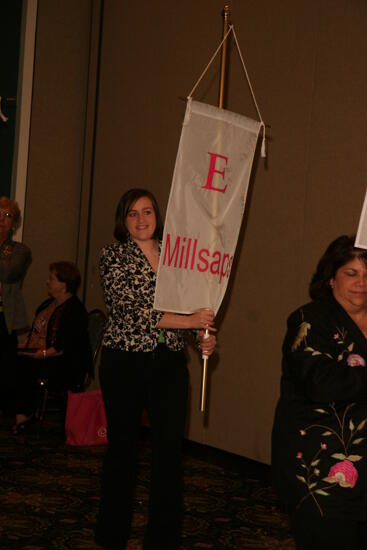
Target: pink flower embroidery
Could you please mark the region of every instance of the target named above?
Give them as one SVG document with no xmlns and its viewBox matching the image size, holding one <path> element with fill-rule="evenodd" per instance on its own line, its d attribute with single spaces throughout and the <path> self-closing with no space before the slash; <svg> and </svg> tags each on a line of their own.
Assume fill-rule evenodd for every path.
<svg viewBox="0 0 367 550">
<path fill-rule="evenodd" d="M 339 339 L 339 335 L 337 331 L 336 333 L 334 333 L 333 337 L 336 341 L 337 340 Z"/>
<path fill-rule="evenodd" d="M 357 354 L 349 354 L 347 358 L 347 364 L 352 367 L 357 366 L 365 366 L 366 364 L 364 358 Z"/>
<path fill-rule="evenodd" d="M 345 459 L 344 461 L 336 463 L 329 471 L 328 478 L 333 478 L 341 487 L 346 488 L 353 488 L 357 482 L 358 476 L 358 472 L 354 466 L 349 460 Z"/>
<path fill-rule="evenodd" d="M 300 435 L 303 436 L 307 435 L 306 434 L 306 431 L 302 429 L 300 431 Z"/>
<path fill-rule="evenodd" d="M 327 444 L 325 443 L 321 443 L 321 445 L 320 445 L 322 450 L 326 450 L 327 448 Z"/>
<path fill-rule="evenodd" d="M 314 474 L 317 476 L 319 476 L 320 472 L 320 470 L 316 468 L 314 470 Z"/>
<path fill-rule="evenodd" d="M 303 455 L 302 452 L 297 452 L 296 457 L 298 459 L 302 459 Z"/>
</svg>

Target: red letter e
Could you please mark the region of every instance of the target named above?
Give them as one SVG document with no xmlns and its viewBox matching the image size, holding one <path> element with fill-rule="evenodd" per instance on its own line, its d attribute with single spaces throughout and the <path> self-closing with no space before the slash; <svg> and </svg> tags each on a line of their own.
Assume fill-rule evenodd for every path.
<svg viewBox="0 0 367 550">
<path fill-rule="evenodd" d="M 213 179 L 214 173 L 220 174 L 224 180 L 224 176 L 225 168 L 221 171 L 215 169 L 216 161 L 218 157 L 225 160 L 226 165 L 229 158 L 215 153 L 207 152 L 210 156 L 210 163 L 207 180 L 206 185 L 201 187 L 211 190 L 218 191 L 222 193 L 226 192 L 227 184 L 224 188 L 213 187 L 212 182 L 213 184 Z"/>
</svg>

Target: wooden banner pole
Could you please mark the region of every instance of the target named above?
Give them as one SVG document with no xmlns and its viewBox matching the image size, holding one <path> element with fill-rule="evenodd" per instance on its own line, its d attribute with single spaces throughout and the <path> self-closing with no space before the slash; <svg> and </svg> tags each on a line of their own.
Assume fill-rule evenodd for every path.
<svg viewBox="0 0 367 550">
<path fill-rule="evenodd" d="M 228 36 L 224 41 L 222 47 L 219 92 L 219 99 L 218 104 L 219 108 L 223 108 L 224 98 L 225 80 L 227 60 L 227 46 Z M 208 363 L 209 357 L 203 354 L 202 382 L 201 385 L 201 392 L 200 411 L 205 414 L 207 379 Z M 222 14 L 223 16 L 223 40 L 228 31 L 230 11 L 228 4 L 225 4 Z M 204 338 L 209 338 L 209 330 L 207 329 L 204 334 Z"/>
</svg>

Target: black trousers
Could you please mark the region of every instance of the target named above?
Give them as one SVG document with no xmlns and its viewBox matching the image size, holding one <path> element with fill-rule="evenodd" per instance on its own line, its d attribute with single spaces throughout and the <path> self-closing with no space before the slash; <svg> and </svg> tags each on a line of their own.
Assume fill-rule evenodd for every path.
<svg viewBox="0 0 367 550">
<path fill-rule="evenodd" d="M 107 349 L 102 350 L 100 370 L 100 382 L 105 404 L 108 429 L 108 448 L 103 467 L 100 508 L 95 539 L 109 549 L 126 549 L 131 527 L 137 460 L 137 451 L 142 411 L 146 408 L 150 420 L 152 441 L 152 454 L 149 516 L 143 550 L 175 550 L 179 548 L 182 516 L 182 446 L 185 424 L 188 388 L 188 372 L 184 352 L 173 352 L 160 343 L 154 352 L 126 352 Z"/>
<path fill-rule="evenodd" d="M 367 523 L 358 521 L 349 520 L 345 520 L 338 518 L 324 518 L 320 517 L 314 518 L 298 513 L 291 517 L 291 527 L 296 544 L 297 550 L 367 550 Z"/>
</svg>

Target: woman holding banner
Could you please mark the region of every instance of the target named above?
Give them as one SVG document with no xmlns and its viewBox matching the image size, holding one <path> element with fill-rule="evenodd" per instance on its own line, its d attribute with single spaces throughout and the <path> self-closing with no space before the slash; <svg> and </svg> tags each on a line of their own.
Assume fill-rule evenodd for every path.
<svg viewBox="0 0 367 550">
<path fill-rule="evenodd" d="M 104 548 L 120 550 L 126 548 L 131 526 L 138 440 L 142 410 L 146 408 L 150 421 L 152 441 L 152 456 L 149 516 L 144 542 L 143 550 L 177 550 L 180 544 L 182 497 L 181 448 L 184 433 L 188 387 L 188 373 L 184 351 L 184 330 L 199 329 L 198 336 L 202 353 L 210 356 L 214 350 L 216 339 L 214 335 L 204 338 L 204 329 L 215 332 L 213 311 L 204 308 L 190 315 L 158 312 L 153 307 L 156 273 L 158 266 L 163 226 L 156 199 L 148 190 L 132 188 L 121 197 L 116 211 L 114 235 L 117 241 L 102 250 L 100 258 L 100 274 L 108 316 L 101 357 L 100 382 L 106 409 L 109 444 L 103 467 L 101 500 L 95 540 Z"/>
<path fill-rule="evenodd" d="M 297 309 L 288 319 L 288 329 L 283 346 L 283 367 L 280 399 L 277 407 L 273 431 L 273 470 L 277 491 L 290 515 L 292 529 L 298 550 L 365 550 L 367 546 L 367 308 L 367 250 L 354 248 L 354 237 L 341 236 L 330 244 L 318 265 L 310 285 L 310 294 L 312 302 Z"/>
</svg>

